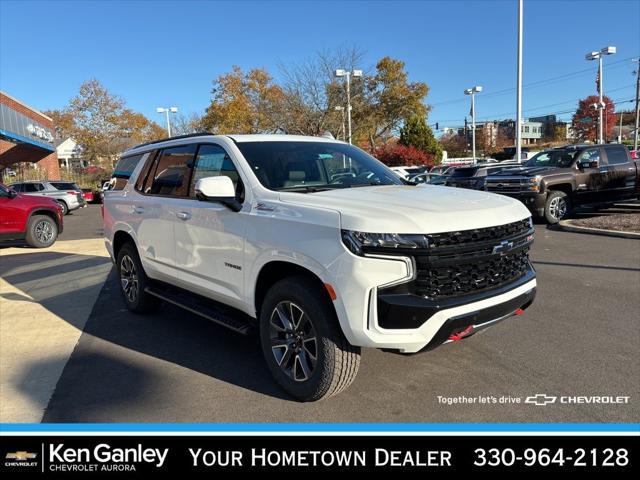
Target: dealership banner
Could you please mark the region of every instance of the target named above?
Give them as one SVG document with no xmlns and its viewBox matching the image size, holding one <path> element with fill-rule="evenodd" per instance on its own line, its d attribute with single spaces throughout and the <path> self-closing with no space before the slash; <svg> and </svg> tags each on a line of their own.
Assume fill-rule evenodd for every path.
<svg viewBox="0 0 640 480">
<path fill-rule="evenodd" d="M 637 470 L 637 436 L 576 436 L 540 435 L 530 436 L 446 435 L 370 436 L 354 435 L 296 435 L 165 436 L 157 435 L 131 435 L 1 436 L 2 475 L 9 474 L 14 477 L 19 474 L 48 477 L 83 474 L 110 475 L 133 475 L 140 473 L 173 475 L 180 473 L 188 475 L 250 471 L 281 474 L 312 471 L 337 472 L 405 472 L 414 474 L 479 472 L 582 472 L 631 473 Z"/>
</svg>

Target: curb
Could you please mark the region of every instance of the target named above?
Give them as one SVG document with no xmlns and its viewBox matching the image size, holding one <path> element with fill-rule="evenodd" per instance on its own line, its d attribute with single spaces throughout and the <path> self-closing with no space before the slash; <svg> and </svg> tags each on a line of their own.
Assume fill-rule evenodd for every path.
<svg viewBox="0 0 640 480">
<path fill-rule="evenodd" d="M 571 223 L 571 220 L 561 220 L 557 225 L 561 230 L 576 233 L 582 233 L 606 236 L 631 239 L 640 239 L 640 233 L 609 230 L 578 226 Z"/>
</svg>

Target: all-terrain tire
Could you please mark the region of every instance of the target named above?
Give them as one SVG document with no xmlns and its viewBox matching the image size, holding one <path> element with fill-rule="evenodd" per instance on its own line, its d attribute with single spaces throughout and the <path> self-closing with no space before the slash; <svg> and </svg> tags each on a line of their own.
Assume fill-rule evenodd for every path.
<svg viewBox="0 0 640 480">
<path fill-rule="evenodd" d="M 360 348 L 350 344 L 342 332 L 331 301 L 318 283 L 305 276 L 295 276 L 277 282 L 269 289 L 262 303 L 259 317 L 261 346 L 269 369 L 278 384 L 291 395 L 301 401 L 317 401 L 334 395 L 346 389 L 356 377 L 360 362 Z M 286 312 L 290 306 L 292 328 L 297 316 L 299 335 L 294 334 L 288 339 L 285 332 L 277 329 L 286 324 L 281 322 L 282 315 L 277 309 Z M 284 365 L 288 346 L 273 346 L 273 344 L 292 342 L 291 353 L 294 357 L 290 372 Z M 305 373 L 302 363 L 304 359 L 307 363 L 309 377 L 302 379 Z M 315 339 L 315 351 L 311 352 L 314 344 L 310 339 L 313 334 Z M 295 348 L 300 349 L 296 357 Z M 315 363 L 311 360 L 315 352 Z"/>
</svg>

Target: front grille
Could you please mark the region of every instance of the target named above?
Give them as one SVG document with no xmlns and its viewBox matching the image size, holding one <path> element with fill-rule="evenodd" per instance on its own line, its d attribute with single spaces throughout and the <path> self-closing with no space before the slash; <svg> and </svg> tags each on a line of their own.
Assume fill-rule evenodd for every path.
<svg viewBox="0 0 640 480">
<path fill-rule="evenodd" d="M 516 180 L 510 180 L 488 179 L 485 185 L 486 190 L 491 192 L 500 193 L 520 192 L 528 189 L 530 185 L 528 179 Z"/>
<path fill-rule="evenodd" d="M 416 263 L 417 275 L 414 284 L 414 294 L 433 299 L 439 299 L 476 293 L 498 287 L 516 280 L 525 274 L 530 267 L 528 253 L 529 248 L 526 246 L 518 251 L 501 255 L 496 255 L 483 260 L 477 260 L 467 255 L 461 263 L 454 263 L 439 267 L 435 266 L 428 256 L 416 256 Z"/>
<path fill-rule="evenodd" d="M 517 222 L 486 228 L 465 230 L 428 235 L 429 247 L 414 256 L 416 268 L 416 277 L 410 286 L 411 293 L 431 299 L 440 299 L 477 293 L 499 287 L 515 281 L 525 275 L 530 268 L 528 253 L 532 240 L 533 228 L 529 218 Z"/>
<path fill-rule="evenodd" d="M 436 234 L 427 235 L 430 248 L 449 247 L 458 247 L 481 242 L 492 241 L 500 241 L 529 232 L 532 228 L 531 220 L 528 218 L 523 220 L 503 225 L 486 228 L 466 230 Z"/>
</svg>

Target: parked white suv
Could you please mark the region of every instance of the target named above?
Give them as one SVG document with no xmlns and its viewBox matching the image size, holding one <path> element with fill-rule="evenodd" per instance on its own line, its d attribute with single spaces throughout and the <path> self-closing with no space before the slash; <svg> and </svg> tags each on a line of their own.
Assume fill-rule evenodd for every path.
<svg viewBox="0 0 640 480">
<path fill-rule="evenodd" d="M 118 164 L 112 190 L 105 192 L 104 219 L 106 246 L 117 267 L 124 300 L 130 310 L 139 314 L 157 308 L 161 298 L 244 334 L 257 327 L 266 361 L 277 382 L 294 397 L 310 402 L 342 391 L 354 380 L 359 366 L 361 346 L 415 352 L 469 336 L 478 330 L 524 310 L 532 303 L 536 289 L 535 273 L 527 256 L 534 235 L 529 211 L 517 200 L 484 192 L 434 186 L 418 187 L 404 184 L 391 170 L 355 146 L 324 138 L 277 135 L 191 135 L 142 145 L 125 152 Z"/>
</svg>

